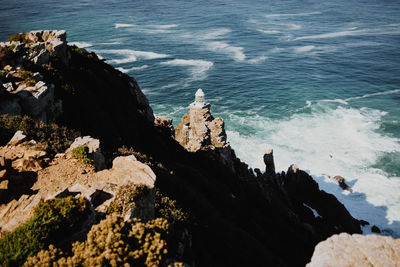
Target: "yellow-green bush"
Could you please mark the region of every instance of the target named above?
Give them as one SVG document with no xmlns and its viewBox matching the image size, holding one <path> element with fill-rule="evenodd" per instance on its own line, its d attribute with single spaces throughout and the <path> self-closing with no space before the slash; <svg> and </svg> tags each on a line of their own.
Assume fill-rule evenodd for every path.
<svg viewBox="0 0 400 267">
<path fill-rule="evenodd" d="M 126 212 L 126 211 L 135 207 L 135 202 L 139 200 L 144 198 L 149 193 L 150 189 L 146 185 L 129 183 L 128 184 L 122 185 L 119 189 L 115 197 L 115 199 L 110 205 L 107 210 L 107 214 L 115 213 L 122 214 Z"/>
<path fill-rule="evenodd" d="M 89 150 L 88 146 L 84 145 L 77 147 L 72 150 L 72 156 L 77 159 L 81 160 L 84 164 L 94 164 L 94 162 L 93 160 L 89 158 Z"/>
<path fill-rule="evenodd" d="M 77 226 L 86 219 L 88 212 L 88 207 L 85 199 L 81 197 L 77 198 L 70 196 L 66 198 L 54 199 L 39 203 L 35 209 L 33 217 L 23 225 L 17 228 L 15 231 L 6 233 L 0 240 L 0 266 L 19 266 L 23 264 L 28 256 L 34 255 L 42 249 L 46 248 L 49 244 L 61 240 Z"/>
<path fill-rule="evenodd" d="M 162 262 L 163 258 L 167 253 L 167 244 L 165 240 L 168 230 L 168 222 L 164 219 L 159 218 L 146 223 L 141 222 L 138 218 L 124 222 L 123 219 L 115 215 L 109 215 L 97 225 L 92 227 L 85 242 L 77 242 L 73 244 L 72 252 L 72 256 L 67 256 L 61 251 L 49 245 L 49 249 L 40 251 L 36 256 L 28 258 L 24 266 L 158 266 Z"/>
<path fill-rule="evenodd" d="M 8 142 L 15 132 L 19 130 L 23 131 L 27 136 L 28 140 L 32 139 L 45 145 L 47 152 L 51 154 L 63 153 L 80 134 L 78 131 L 72 130 L 65 127 L 54 124 L 46 124 L 42 122 L 39 122 L 27 116 L 11 116 L 7 114 L 2 114 L 0 117 L 0 145 L 3 145 Z"/>
<path fill-rule="evenodd" d="M 14 34 L 10 36 L 7 40 L 8 42 L 17 41 L 24 43 L 25 43 L 25 44 L 29 42 L 26 38 L 24 33 L 16 33 L 18 34 Z"/>
<path fill-rule="evenodd" d="M 188 213 L 184 212 L 177 204 L 175 200 L 170 199 L 169 197 L 165 196 L 158 190 L 156 192 L 155 202 L 155 206 L 156 216 L 164 218 L 170 221 L 187 222 L 189 218 L 189 217 Z"/>
</svg>

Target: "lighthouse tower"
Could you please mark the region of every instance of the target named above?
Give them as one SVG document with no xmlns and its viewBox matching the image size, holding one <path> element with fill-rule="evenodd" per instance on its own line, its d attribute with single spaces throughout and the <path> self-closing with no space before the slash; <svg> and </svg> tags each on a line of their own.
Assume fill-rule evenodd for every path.
<svg viewBox="0 0 400 267">
<path fill-rule="evenodd" d="M 189 106 L 199 108 L 203 108 L 207 106 L 207 103 L 205 103 L 204 94 L 203 90 L 200 88 L 196 91 L 195 96 L 195 101 Z"/>
</svg>

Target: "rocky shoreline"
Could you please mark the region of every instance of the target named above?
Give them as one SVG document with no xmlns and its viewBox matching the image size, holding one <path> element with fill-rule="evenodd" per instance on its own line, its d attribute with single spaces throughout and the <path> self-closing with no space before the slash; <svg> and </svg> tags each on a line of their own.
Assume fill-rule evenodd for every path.
<svg viewBox="0 0 400 267">
<path fill-rule="evenodd" d="M 155 232 L 149 232 L 149 236 L 160 249 L 153 251 L 143 247 L 126 247 L 125 253 L 113 250 L 111 258 L 101 258 L 104 264 L 118 265 L 127 262 L 143 265 L 181 266 L 210 265 L 234 266 L 245 265 L 303 266 L 311 261 L 310 266 L 332 265 L 339 266 L 361 263 L 356 256 L 332 263 L 339 256 L 325 257 L 326 253 L 340 246 L 343 234 L 362 234 L 360 226 L 368 222 L 356 220 L 335 197 L 321 190 L 311 176 L 293 165 L 286 172 L 275 173 L 272 149 L 264 155 L 265 171 L 251 169 L 237 157 L 227 140 L 223 118 L 214 118 L 202 90 L 198 91 L 193 102 L 175 129 L 170 119 L 154 115 L 147 99 L 134 79 L 115 69 L 95 54 L 67 43 L 66 31 L 36 31 L 13 35 L 6 43 L 0 43 L 0 115 L 0 132 L 0 222 L 2 235 L 8 240 L 36 215 L 37 205 L 55 199 L 65 199 L 69 197 L 82 197 L 87 203 L 87 216 L 72 228 L 73 234 L 64 240 L 48 239 L 34 251 L 27 251 L 18 260 L 5 256 L 1 259 L 5 265 L 22 264 L 31 256 L 25 264 L 43 264 L 49 257 L 60 264 L 65 261 L 74 266 L 89 264 L 81 256 L 79 250 L 70 249 L 73 242 L 77 242 L 75 246 L 88 246 L 87 238 L 106 222 L 120 229 L 121 220 L 133 227 L 140 225 L 144 231 L 159 229 Z M 398 240 L 375 236 L 387 245 L 362 248 L 366 254 L 398 245 Z M 341 187 L 348 191 L 343 177 L 335 177 Z M 90 257 L 94 260 L 104 252 L 97 247 L 97 252 Z M 6 256 L 7 247 L 0 240 L 0 250 Z M 349 235 L 351 242 L 360 242 L 357 235 Z M 395 252 L 390 254 L 393 260 L 400 258 Z M 134 242 L 126 236 L 125 243 Z M 315 246 L 322 241 L 317 247 L 312 257 Z M 143 257 L 139 263 L 134 260 Z"/>
</svg>

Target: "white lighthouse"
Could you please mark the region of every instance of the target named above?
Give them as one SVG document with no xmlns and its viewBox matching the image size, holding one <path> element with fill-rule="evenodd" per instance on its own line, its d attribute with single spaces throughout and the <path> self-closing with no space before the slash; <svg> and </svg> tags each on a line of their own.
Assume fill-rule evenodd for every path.
<svg viewBox="0 0 400 267">
<path fill-rule="evenodd" d="M 195 101 L 190 105 L 193 107 L 200 108 L 204 108 L 207 104 L 206 102 L 205 104 L 204 94 L 203 90 L 200 88 L 196 91 L 195 96 Z"/>
</svg>

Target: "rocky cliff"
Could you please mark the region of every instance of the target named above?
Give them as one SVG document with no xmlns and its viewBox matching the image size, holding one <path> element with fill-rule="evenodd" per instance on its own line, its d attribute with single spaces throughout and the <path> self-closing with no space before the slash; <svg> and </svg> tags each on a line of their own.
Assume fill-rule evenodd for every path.
<svg viewBox="0 0 400 267">
<path fill-rule="evenodd" d="M 59 195 L 63 196 L 72 194 L 84 196 L 97 211 L 95 224 L 102 218 L 101 213 L 111 205 L 111 210 L 132 218 L 152 219 L 156 215 L 167 218 L 174 234 L 164 238 L 169 242 L 167 258 L 158 253 L 159 263 L 165 265 L 173 258 L 191 265 L 210 266 L 216 265 L 225 266 L 304 266 L 310 259 L 316 244 L 333 234 L 344 232 L 360 234 L 360 223 L 350 215 L 342 204 L 333 196 L 319 189 L 315 181 L 306 173 L 293 166 L 285 173 L 275 174 L 272 151 L 265 155 L 266 171 L 256 170 L 256 174 L 237 158 L 226 139 L 223 120 L 211 116 L 210 105 L 195 104 L 174 131 L 168 118 L 155 117 L 149 104 L 135 80 L 110 66 L 95 54 L 67 44 L 64 31 L 41 31 L 15 35 L 8 42 L 0 44 L 1 81 L 4 88 L 0 90 L 0 112 L 10 114 L 0 118 L 0 132 L 4 133 L 0 140 L 5 154 L 14 149 L 11 145 L 5 146 L 16 130 L 23 130 L 25 135 L 31 136 L 40 131 L 35 140 L 48 154 L 33 159 L 38 170 L 29 170 L 30 180 L 7 178 L 3 189 L 8 195 L 1 205 L 2 218 L 8 226 L 4 230 L 11 230 L 29 218 L 28 213 L 19 221 L 9 223 L 23 213 L 23 207 L 32 207 L 41 199 Z M 75 137 L 75 131 L 65 129 L 73 129 L 100 140 L 101 148 L 82 150 L 83 155 L 89 153 L 89 158 L 81 156 L 87 162 L 83 165 L 64 153 Z M 130 190 L 117 189 L 120 185 L 135 177 L 151 184 L 148 197 L 143 203 L 133 197 L 134 207 L 143 207 L 136 212 L 122 205 Z M 52 248 L 42 252 L 29 262 L 36 262 L 47 257 L 60 257 L 60 261 L 81 259 L 79 249 L 89 245 L 95 233 L 88 233 L 88 243 L 78 243 L 74 256 L 63 257 L 57 249 Z M 114 224 L 117 229 L 124 229 L 119 220 L 109 218 L 96 228 L 104 235 L 105 225 Z M 12 117 L 8 115 L 28 115 L 43 122 L 64 125 L 60 128 L 43 123 L 34 123 L 26 118 Z M 91 154 L 96 151 L 103 153 L 104 163 L 97 157 L 97 170 L 86 165 L 96 158 Z M 47 86 L 47 99 L 36 98 L 37 86 Z M 20 176 L 20 171 L 5 165 L 1 168 Z M 24 186 L 22 191 L 11 191 L 16 188 L 14 181 L 20 181 Z M 155 222 L 142 229 L 156 229 Z M 28 106 L 24 99 L 33 97 Z M 135 225 L 133 220 L 128 226 Z"/>
</svg>

